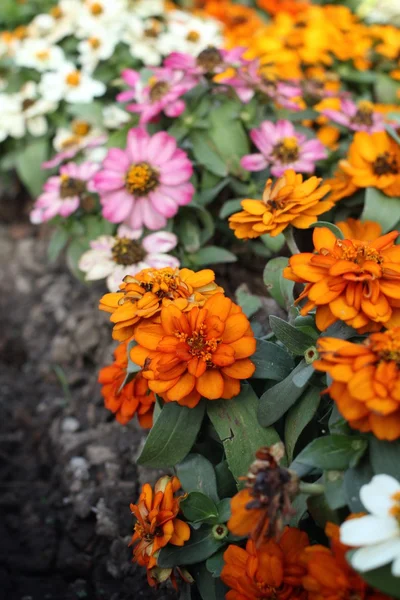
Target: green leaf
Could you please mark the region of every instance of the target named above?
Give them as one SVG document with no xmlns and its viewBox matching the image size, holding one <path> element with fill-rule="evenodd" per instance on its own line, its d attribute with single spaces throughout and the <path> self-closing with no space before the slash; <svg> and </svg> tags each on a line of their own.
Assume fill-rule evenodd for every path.
<svg viewBox="0 0 400 600">
<path fill-rule="evenodd" d="M 240 158 L 249 153 L 250 149 L 249 143 L 249 139 L 240 121 L 237 117 L 240 106 L 236 101 L 227 101 L 211 111 L 209 116 L 210 120 L 209 134 L 217 149 L 219 154 L 224 160 L 230 172 L 237 174 L 241 172 L 240 162 Z"/>
<path fill-rule="evenodd" d="M 208 135 L 200 131 L 192 131 L 190 135 L 190 139 L 192 143 L 194 156 L 197 161 L 213 173 L 221 177 L 225 177 L 229 174 L 225 162 L 217 152 L 214 143 Z"/>
<path fill-rule="evenodd" d="M 308 366 L 303 359 L 296 367 L 291 374 L 282 381 L 270 388 L 261 396 L 259 406 L 258 414 L 259 422 L 266 427 L 271 425 L 281 418 L 298 399 L 307 385 L 311 375 L 308 369 Z M 304 372 L 308 375 L 300 385 L 296 385 L 294 378 Z"/>
<path fill-rule="evenodd" d="M 180 242 L 188 253 L 195 253 L 200 249 L 201 245 L 200 233 L 200 229 L 195 219 L 185 218 L 181 218 L 178 229 L 178 237 Z"/>
<path fill-rule="evenodd" d="M 349 469 L 345 472 L 344 479 L 344 489 L 346 497 L 346 501 L 352 513 L 365 512 L 365 508 L 360 499 L 359 493 L 362 486 L 370 482 L 374 474 L 374 472 L 365 456 L 356 466 Z"/>
<path fill-rule="evenodd" d="M 400 481 L 400 440 L 394 441 L 388 441 L 380 440 L 373 436 L 370 437 L 369 451 L 370 459 L 372 468 L 375 474 L 381 474 L 381 473 L 390 475 Z"/>
<path fill-rule="evenodd" d="M 257 296 L 250 293 L 248 289 L 247 284 L 243 284 L 236 290 L 235 294 L 237 302 L 242 309 L 245 315 L 249 318 L 255 314 L 262 306 L 261 299 Z"/>
<path fill-rule="evenodd" d="M 333 510 L 346 506 L 347 500 L 344 488 L 344 471 L 329 470 L 331 471 L 325 471 L 323 481 L 324 483 L 326 500 L 329 507 Z"/>
<path fill-rule="evenodd" d="M 355 466 L 367 449 L 368 444 L 366 439 L 358 436 L 349 436 L 333 434 L 321 437 L 314 440 L 296 457 L 295 462 L 311 466 L 318 469 L 325 470 L 337 470 L 344 471 L 350 467 Z"/>
<path fill-rule="evenodd" d="M 169 545 L 161 550 L 157 560 L 158 566 L 162 568 L 172 568 L 176 566 L 196 564 L 205 560 L 211 556 L 227 543 L 225 540 L 216 540 L 212 533 L 212 528 L 206 527 L 200 529 L 191 531 L 190 539 L 181 547 Z"/>
<path fill-rule="evenodd" d="M 59 227 L 55 229 L 51 237 L 47 250 L 48 258 L 51 263 L 54 263 L 66 245 L 69 239 L 69 232 L 63 228 Z"/>
<path fill-rule="evenodd" d="M 195 253 L 190 255 L 190 260 L 193 265 L 197 266 L 201 266 L 213 264 L 224 263 L 236 262 L 237 258 L 235 254 L 223 248 L 220 248 L 216 246 L 207 246 L 209 247 L 202 248 Z"/>
<path fill-rule="evenodd" d="M 377 221 L 382 227 L 383 233 L 393 230 L 400 219 L 400 198 L 386 196 L 383 192 L 375 188 L 366 188 L 364 209 L 360 220 L 368 220 Z"/>
<path fill-rule="evenodd" d="M 208 497 L 200 492 L 191 492 L 180 504 L 181 509 L 186 519 L 193 523 L 205 522 L 218 523 L 218 510 L 216 504 Z"/>
<path fill-rule="evenodd" d="M 218 523 L 226 523 L 229 519 L 231 515 L 231 498 L 225 498 L 219 502 L 217 506 L 218 512 Z"/>
<path fill-rule="evenodd" d="M 252 377 L 260 379 L 271 379 L 275 381 L 280 381 L 286 377 L 294 368 L 294 362 L 291 356 L 287 353 L 285 349 L 274 343 L 262 340 L 257 340 L 257 345 L 256 352 L 252 355 L 251 359 L 256 366 L 256 370 Z"/>
<path fill-rule="evenodd" d="M 183 490 L 188 493 L 195 491 L 201 492 L 210 498 L 215 502 L 219 501 L 217 490 L 217 482 L 213 464 L 204 457 L 199 454 L 189 454 L 186 458 L 175 467 L 177 475 L 181 482 Z"/>
<path fill-rule="evenodd" d="M 101 126 L 103 122 L 103 103 L 99 101 L 93 101 L 89 103 L 78 103 L 68 104 L 67 108 L 67 112 L 71 115 L 76 118 L 82 119 L 98 126 Z"/>
<path fill-rule="evenodd" d="M 281 341 L 290 352 L 296 355 L 303 355 L 309 348 L 315 344 L 315 339 L 300 331 L 295 327 L 279 317 L 271 315 L 269 319 L 270 325 L 273 332 L 279 341 Z"/>
<path fill-rule="evenodd" d="M 88 249 L 89 245 L 87 240 L 78 238 L 72 240 L 67 249 L 66 255 L 66 259 L 68 267 L 73 274 L 76 278 L 82 281 L 84 280 L 84 276 L 79 267 L 79 260 L 83 253 Z"/>
<path fill-rule="evenodd" d="M 219 217 L 220 219 L 224 219 L 229 216 L 236 212 L 241 211 L 241 205 L 242 199 L 233 199 L 226 201 L 221 208 L 219 213 Z"/>
<path fill-rule="evenodd" d="M 375 85 L 375 91 L 376 97 L 378 102 L 388 104 L 395 104 L 398 102 L 398 98 L 397 93 L 399 89 L 399 84 L 392 78 L 387 74 L 382 73 L 378 73 Z"/>
<path fill-rule="evenodd" d="M 384 566 L 367 572 L 359 573 L 362 578 L 371 586 L 387 595 L 391 598 L 396 599 L 400 599 L 400 585 L 399 577 L 394 577 L 391 572 L 391 563 Z"/>
<path fill-rule="evenodd" d="M 294 282 L 284 278 L 282 274 L 283 269 L 288 265 L 288 259 L 284 257 L 278 257 L 268 261 L 263 273 L 264 282 L 268 289 L 269 293 L 282 308 L 287 308 L 293 304 L 293 294 Z"/>
<path fill-rule="evenodd" d="M 322 227 L 327 228 L 339 239 L 344 239 L 344 235 L 340 229 L 334 224 L 329 222 L 323 221 L 317 221 L 317 222 L 311 225 L 310 224 L 310 228 L 320 228 Z"/>
<path fill-rule="evenodd" d="M 48 177 L 47 172 L 41 168 L 42 163 L 48 158 L 48 140 L 45 138 L 40 138 L 27 143 L 22 151 L 17 154 L 16 159 L 16 168 L 18 176 L 28 190 L 32 197 L 34 198 L 40 195 L 44 183 Z"/>
<path fill-rule="evenodd" d="M 160 416 L 150 431 L 141 454 L 137 462 L 148 467 L 172 467 L 185 458 L 190 451 L 195 441 L 201 426 L 205 410 L 205 403 L 203 399 L 196 407 L 192 408 L 181 406 L 176 402 L 166 403 L 163 407 Z"/>
<path fill-rule="evenodd" d="M 197 201 L 199 205 L 205 206 L 212 202 L 218 195 L 229 183 L 229 178 L 225 178 L 210 189 L 203 189 L 197 196 Z"/>
<path fill-rule="evenodd" d="M 127 137 L 129 130 L 134 126 L 131 122 L 120 129 L 112 133 L 108 138 L 106 145 L 107 148 L 125 148 L 127 143 Z"/>
<path fill-rule="evenodd" d="M 321 529 L 324 529 L 327 522 L 332 522 L 338 524 L 340 524 L 341 521 L 337 512 L 330 508 L 327 502 L 326 496 L 322 494 L 318 496 L 308 496 L 307 502 L 308 510 L 316 523 Z"/>
<path fill-rule="evenodd" d="M 207 407 L 208 415 L 224 446 L 226 456 L 229 467 L 237 481 L 246 474 L 250 465 L 253 461 L 256 451 L 262 446 L 269 446 L 279 441 L 279 437 L 274 428 L 264 428 L 257 422 L 257 410 L 258 400 L 256 395 L 249 384 L 242 384 L 242 391 L 238 396 L 228 402 L 224 400 L 209 402 Z"/>
<path fill-rule="evenodd" d="M 278 235 L 273 237 L 267 234 L 265 234 L 259 237 L 263 243 L 269 250 L 275 254 L 280 251 L 285 244 L 285 238 L 283 234 Z"/>
<path fill-rule="evenodd" d="M 206 564 L 207 569 L 211 574 L 214 578 L 219 578 L 225 563 L 223 556 L 226 548 L 220 550 L 211 557 L 207 559 Z"/>
<path fill-rule="evenodd" d="M 292 461 L 297 440 L 304 429 L 311 421 L 317 411 L 321 399 L 320 390 L 317 388 L 312 386 L 305 392 L 297 403 L 289 409 L 285 422 L 285 445 L 288 458 L 288 462 Z"/>
<path fill-rule="evenodd" d="M 191 573 L 195 580 L 197 588 L 202 600 L 224 600 L 228 589 L 217 576 L 214 577 L 206 568 L 207 563 L 195 564 L 191 569 Z"/>
<path fill-rule="evenodd" d="M 130 353 L 133 347 L 137 345 L 137 343 L 134 339 L 128 342 L 127 350 L 128 364 L 127 373 L 130 374 L 139 372 L 141 370 L 141 366 L 138 365 L 131 360 Z"/>
<path fill-rule="evenodd" d="M 223 459 L 215 468 L 215 472 L 217 480 L 217 484 L 218 494 L 220 498 L 232 497 L 237 491 L 235 480 L 229 468 L 227 461 Z"/>
</svg>

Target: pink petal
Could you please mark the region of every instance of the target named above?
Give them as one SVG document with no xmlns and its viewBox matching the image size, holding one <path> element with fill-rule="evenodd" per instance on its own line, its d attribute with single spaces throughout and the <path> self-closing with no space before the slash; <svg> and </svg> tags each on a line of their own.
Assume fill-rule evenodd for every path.
<svg viewBox="0 0 400 600">
<path fill-rule="evenodd" d="M 79 196 L 74 196 L 74 197 L 63 199 L 62 203 L 61 203 L 59 211 L 58 211 L 61 216 L 66 217 L 68 216 L 76 210 L 79 206 L 80 201 Z"/>
<path fill-rule="evenodd" d="M 169 117 L 173 118 L 177 117 L 182 114 L 185 110 L 186 106 L 184 101 L 182 100 L 178 100 L 172 103 L 171 103 L 164 108 L 164 113 Z"/>
<path fill-rule="evenodd" d="M 265 169 L 268 165 L 268 163 L 262 154 L 250 154 L 252 155 L 247 155 L 243 157 L 240 161 L 241 166 L 246 170 L 251 171 L 259 171 Z"/>
<path fill-rule="evenodd" d="M 142 245 L 145 250 L 149 253 L 164 253 L 169 251 L 176 247 L 178 240 L 176 235 L 170 232 L 161 231 L 146 236 L 142 241 Z"/>
<path fill-rule="evenodd" d="M 124 81 L 129 85 L 134 88 L 140 80 L 140 73 L 132 69 L 126 69 L 121 72 L 121 76 Z"/>
<path fill-rule="evenodd" d="M 255 145 L 260 151 L 260 152 L 266 156 L 268 156 L 272 149 L 273 145 L 271 142 L 270 137 L 261 129 L 255 129 L 251 131 L 250 136 L 252 140 Z"/>
<path fill-rule="evenodd" d="M 103 161 L 102 165 L 105 170 L 110 170 L 124 173 L 128 170 L 130 163 L 129 158 L 126 151 L 119 148 L 112 148 L 108 151 L 107 155 Z"/>
<path fill-rule="evenodd" d="M 149 197 L 153 206 L 156 211 L 165 217 L 169 218 L 175 215 L 178 210 L 178 206 L 174 200 L 171 197 L 161 194 L 158 189 L 157 191 L 150 193 Z"/>
<path fill-rule="evenodd" d="M 118 223 L 125 220 L 132 208 L 135 198 L 124 189 L 110 193 L 101 196 L 101 203 L 103 207 L 102 212 L 103 216 L 112 223 Z"/>
<path fill-rule="evenodd" d="M 191 176 L 193 172 L 193 168 L 189 161 L 183 161 L 179 159 L 178 161 L 171 161 L 162 166 L 165 168 L 161 171 L 159 180 L 161 184 L 168 185 L 178 185 L 187 181 Z"/>
<path fill-rule="evenodd" d="M 146 130 L 141 127 L 131 129 L 128 133 L 127 140 L 127 152 L 129 160 L 133 163 L 137 163 L 141 162 L 145 160 L 146 154 L 146 147 L 149 141 L 150 137 Z"/>
<path fill-rule="evenodd" d="M 161 165 L 171 159 L 177 147 L 177 143 L 175 139 L 167 133 L 163 131 L 161 131 L 152 136 L 146 150 L 147 150 L 147 158 L 152 164 Z"/>
<path fill-rule="evenodd" d="M 180 262 L 177 258 L 167 254 L 149 254 L 146 258 L 146 260 L 151 267 L 158 269 L 167 267 L 176 268 L 180 267 Z"/>
<path fill-rule="evenodd" d="M 124 176 L 122 173 L 118 173 L 114 171 L 101 171 L 95 175 L 93 182 L 96 190 L 101 193 L 102 192 L 106 192 L 114 190 L 118 190 L 124 187 L 125 183 Z"/>
<path fill-rule="evenodd" d="M 161 228 L 166 226 L 166 219 L 159 213 L 154 211 L 151 203 L 148 198 L 141 198 L 139 199 L 142 217 L 144 223 L 148 229 L 153 230 L 157 230 Z"/>
<path fill-rule="evenodd" d="M 190 203 L 193 197 L 195 190 L 193 185 L 189 182 L 174 186 L 168 186 L 160 185 L 157 191 L 162 195 L 166 195 L 174 199 L 179 206 L 183 206 Z"/>
</svg>

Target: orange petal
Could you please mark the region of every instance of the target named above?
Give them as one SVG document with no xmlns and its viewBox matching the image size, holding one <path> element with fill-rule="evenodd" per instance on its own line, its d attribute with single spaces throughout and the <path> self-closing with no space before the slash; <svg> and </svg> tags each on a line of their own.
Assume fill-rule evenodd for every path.
<svg viewBox="0 0 400 600">
<path fill-rule="evenodd" d="M 196 379 L 191 373 L 186 373 L 180 377 L 178 381 L 173 387 L 168 390 L 167 395 L 168 400 L 173 401 L 177 401 L 181 400 L 186 396 L 191 393 L 196 383 Z"/>
<path fill-rule="evenodd" d="M 224 382 L 221 373 L 216 369 L 207 369 L 196 382 L 196 388 L 199 393 L 204 397 L 211 400 L 220 399 L 222 395 L 224 387 Z"/>
<path fill-rule="evenodd" d="M 236 341 L 243 337 L 247 331 L 249 327 L 249 322 L 246 316 L 242 313 L 238 313 L 231 316 L 227 318 L 225 325 L 225 329 L 222 338 L 224 342 L 228 344 Z"/>
<path fill-rule="evenodd" d="M 222 371 L 224 374 L 235 379 L 244 379 L 248 378 L 252 376 L 255 370 L 255 366 L 248 357 L 235 362 L 233 365 L 223 368 Z"/>
</svg>

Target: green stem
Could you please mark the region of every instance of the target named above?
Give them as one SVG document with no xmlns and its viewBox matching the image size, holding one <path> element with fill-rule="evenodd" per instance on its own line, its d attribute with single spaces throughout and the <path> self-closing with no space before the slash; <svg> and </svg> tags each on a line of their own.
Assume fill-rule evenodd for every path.
<svg viewBox="0 0 400 600">
<path fill-rule="evenodd" d="M 293 227 L 289 226 L 283 231 L 286 242 L 287 245 L 292 254 L 292 255 L 301 253 L 300 252 L 294 238 L 294 232 Z"/>
<path fill-rule="evenodd" d="M 325 487 L 323 485 L 315 483 L 310 483 L 302 482 L 301 480 L 299 488 L 300 493 L 301 493 L 314 496 L 322 495 L 325 491 Z"/>
</svg>

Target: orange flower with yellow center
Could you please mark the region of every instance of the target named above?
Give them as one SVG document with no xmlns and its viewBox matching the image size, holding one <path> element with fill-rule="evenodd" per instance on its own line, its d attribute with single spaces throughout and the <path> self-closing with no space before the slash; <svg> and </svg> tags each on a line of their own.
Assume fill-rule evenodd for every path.
<svg viewBox="0 0 400 600">
<path fill-rule="evenodd" d="M 302 579 L 306 572 L 305 568 L 301 562 L 301 556 L 309 542 L 307 534 L 296 528 L 286 528 L 279 541 L 269 540 L 257 548 L 254 540 L 248 540 L 245 549 L 235 545 L 230 545 L 224 554 L 225 564 L 221 573 L 221 579 L 231 589 L 225 596 L 227 600 L 306 600 L 308 596 L 302 585 Z"/>
<path fill-rule="evenodd" d="M 207 299 L 214 294 L 223 291 L 214 281 L 215 277 L 214 272 L 208 269 L 202 270 L 196 273 L 188 269 L 175 269 L 169 267 L 161 269 L 145 269 L 134 276 L 126 276 L 120 286 L 121 292 L 107 293 L 101 298 L 99 308 L 104 311 L 112 313 L 110 320 L 114 323 L 113 338 L 122 341 L 132 337 L 135 327 L 140 320 L 152 317 L 160 311 L 162 307 L 166 306 L 172 302 L 182 310 L 187 310 L 194 305 L 202 306 Z"/>
<path fill-rule="evenodd" d="M 356 192 L 359 188 L 354 184 L 351 176 L 345 172 L 340 169 L 337 169 L 334 174 L 334 176 L 326 181 L 327 184 L 330 185 L 331 191 L 329 198 L 332 202 L 336 202 L 342 199 L 350 196 Z"/>
<path fill-rule="evenodd" d="M 382 233 L 382 229 L 379 223 L 372 221 L 362 221 L 351 218 L 349 218 L 345 221 L 337 222 L 336 225 L 347 239 L 353 239 L 370 242 L 378 238 Z"/>
<path fill-rule="evenodd" d="M 308 600 L 392 600 L 390 597 L 370 587 L 357 572 L 353 570 L 346 559 L 346 553 L 350 548 L 340 543 L 339 535 L 339 526 L 329 522 L 324 530 L 330 541 L 330 549 L 321 545 L 310 546 L 305 549 L 302 556 L 302 562 L 308 571 L 302 581 L 304 588 L 308 593 Z"/>
<path fill-rule="evenodd" d="M 315 369 L 329 373 L 333 381 L 328 390 L 331 397 L 335 401 L 340 412 L 353 428 L 365 432 L 372 431 L 378 439 L 394 440 L 400 437 L 400 326 L 387 331 L 370 335 L 364 344 L 357 344 L 334 338 L 320 338 L 317 346 L 321 357 L 313 363 Z"/>
<path fill-rule="evenodd" d="M 131 504 L 130 508 L 137 521 L 134 527 L 134 532 L 131 543 L 134 547 L 134 561 L 150 570 L 157 565 L 156 553 L 168 544 L 182 546 L 190 537 L 190 530 L 189 525 L 177 517 L 180 510 L 180 502 L 186 495 L 174 496 L 181 487 L 181 483 L 177 477 L 164 476 L 157 481 L 153 490 L 149 483 L 144 484 L 137 504 Z"/>
<path fill-rule="evenodd" d="M 378 132 L 370 134 L 366 132 L 357 132 L 349 149 L 347 159 L 339 161 L 339 165 L 342 170 L 351 177 L 351 181 L 355 186 L 363 188 L 368 187 L 374 187 L 379 189 L 388 196 L 400 196 L 400 145 L 385 132 Z"/>
<path fill-rule="evenodd" d="M 248 358 L 255 352 L 256 342 L 248 320 L 239 306 L 221 294 L 216 294 L 207 300 L 203 308 L 193 307 L 187 312 L 182 312 L 174 303 L 162 309 L 160 318 L 140 322 L 135 331 L 135 338 L 139 345 L 131 349 L 131 359 L 138 364 L 143 366 L 143 376 L 149 380 L 149 388 L 158 394 L 167 402 L 175 401 L 184 406 L 195 407 L 202 396 L 210 400 L 223 398 L 228 400 L 240 393 L 240 380 L 251 377 L 255 370 L 255 365 Z"/>
<path fill-rule="evenodd" d="M 101 392 L 104 399 L 105 408 L 114 413 L 117 420 L 124 425 L 128 423 L 136 414 L 141 427 L 148 429 L 152 427 L 155 396 L 149 389 L 147 380 L 139 373 L 125 383 L 127 376 L 128 359 L 127 352 L 127 342 L 119 345 L 114 352 L 115 360 L 112 364 L 100 369 L 98 381 L 102 385 Z"/>
<path fill-rule="evenodd" d="M 301 314 L 305 315 L 316 308 L 316 325 L 322 331 L 340 319 L 361 333 L 380 330 L 382 326 L 389 327 L 400 325 L 400 247 L 393 244 L 400 233 L 393 231 L 370 242 L 352 239 L 339 240 L 328 228 L 316 228 L 312 234 L 316 253 L 302 253 L 292 256 L 289 260 L 289 266 L 283 270 L 284 277 L 295 282 L 307 284 L 295 303 L 307 298 L 307 302 L 301 309 Z"/>
<path fill-rule="evenodd" d="M 273 186 L 271 178 L 267 181 L 262 200 L 245 199 L 241 203 L 243 211 L 232 215 L 229 219 L 230 228 L 234 230 L 235 236 L 240 239 L 247 239 L 256 238 L 267 233 L 273 237 L 278 235 L 290 225 L 302 229 L 306 229 L 317 220 L 317 216 L 329 210 L 335 204 L 330 200 L 321 201 L 322 197 L 328 193 L 331 188 L 327 185 L 319 186 L 322 180 L 316 177 L 312 177 L 303 182 L 302 174 L 297 174 L 292 170 L 287 170 L 283 176 L 278 178 Z"/>
</svg>

